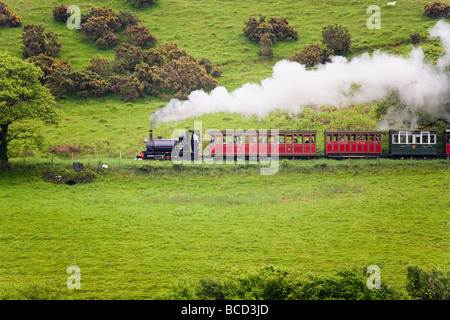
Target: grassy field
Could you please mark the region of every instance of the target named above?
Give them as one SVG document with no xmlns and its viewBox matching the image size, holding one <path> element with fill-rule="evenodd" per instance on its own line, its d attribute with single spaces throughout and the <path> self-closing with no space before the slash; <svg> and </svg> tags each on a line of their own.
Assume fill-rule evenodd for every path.
<svg viewBox="0 0 450 320">
<path fill-rule="evenodd" d="M 330 274 L 340 268 L 379 265 L 383 281 L 400 290 L 404 290 L 407 265 L 415 265 L 430 268 L 448 269 L 449 254 L 448 231 L 450 206 L 448 169 L 444 160 L 416 161 L 411 168 L 408 161 L 383 160 L 377 169 L 374 160 L 353 160 L 350 170 L 346 161 L 328 161 L 329 169 L 323 168 L 324 160 L 282 162 L 280 172 L 273 176 L 261 176 L 258 167 L 224 166 L 215 168 L 186 166 L 181 171 L 168 164 L 155 164 L 150 172 L 147 163 L 137 162 L 123 163 L 120 173 L 111 159 L 102 159 L 101 163 L 110 163 L 113 169 L 90 184 L 70 186 L 44 182 L 41 174 L 50 163 L 16 163 L 14 171 L 0 176 L 0 204 L 2 211 L 0 218 L 0 250 L 2 257 L 0 267 L 0 297 L 21 297 L 20 291 L 27 293 L 36 290 L 59 298 L 80 299 L 160 299 L 181 281 L 194 282 L 201 278 L 223 278 L 256 270 L 269 265 L 294 270 L 304 276 Z M 70 291 L 66 287 L 66 268 L 75 264 L 81 268 L 82 289 Z"/>
<path fill-rule="evenodd" d="M 322 26 L 337 23 L 348 28 L 352 36 L 352 45 L 349 57 L 377 49 L 405 55 L 410 51 L 409 36 L 410 32 L 420 32 L 425 39 L 429 30 L 437 20 L 422 17 L 423 5 L 429 1 L 414 0 L 403 3 L 399 2 L 395 7 L 386 6 L 384 1 L 373 1 L 369 5 L 379 5 L 382 11 L 382 29 L 370 31 L 366 26 L 368 4 L 363 1 L 273 1 L 262 3 L 256 0 L 242 2 L 232 1 L 157 1 L 148 8 L 136 9 L 126 0 L 108 0 L 100 4 L 118 11 L 129 10 L 138 15 L 142 21 L 158 39 L 158 45 L 167 42 L 177 42 L 179 46 L 197 58 L 207 57 L 215 64 L 222 64 L 223 74 L 218 83 L 232 91 L 247 82 L 257 82 L 271 75 L 274 64 L 282 59 L 291 57 L 307 43 L 320 43 Z M 106 154 L 122 152 L 130 157 L 141 150 L 143 136 L 147 135 L 150 115 L 169 101 L 150 97 L 140 99 L 134 104 L 128 104 L 111 96 L 99 100 L 92 98 L 85 100 L 74 96 L 58 101 L 61 115 L 59 125 L 36 124 L 45 138 L 45 148 L 59 144 L 74 143 L 94 147 Z M 47 0 L 36 2 L 25 0 L 9 1 L 11 8 L 23 17 L 23 23 L 41 24 L 48 30 L 58 33 L 63 46 L 58 58 L 68 59 L 76 69 L 83 70 L 93 56 L 114 59 L 113 49 L 104 50 L 83 39 L 79 31 L 68 29 L 65 24 L 53 21 L 52 10 L 60 1 Z M 299 33 L 299 41 L 277 43 L 274 47 L 274 57 L 269 59 L 258 57 L 259 44 L 245 38 L 242 31 L 245 22 L 250 16 L 259 14 L 285 17 Z M 204 121 L 205 128 L 255 129 L 268 128 L 255 118 L 246 119 L 236 114 L 210 114 L 195 119 Z M 21 57 L 22 28 L 1 28 L 0 33 L 0 48 L 15 56 Z M 169 135 L 174 128 L 193 128 L 194 118 L 175 124 L 164 124 L 157 130 L 160 135 Z M 375 130 L 377 125 L 372 115 L 363 113 L 359 122 Z M 84 14 L 92 7 L 101 5 L 91 1 L 81 0 L 76 3 Z M 437 40 L 426 40 L 421 45 L 425 48 L 439 46 Z M 289 125 L 286 121 L 278 125 Z M 38 151 L 36 156 L 43 156 Z"/>
<path fill-rule="evenodd" d="M 303 275 L 334 274 L 338 268 L 380 265 L 382 280 L 404 292 L 407 265 L 448 270 L 450 262 L 448 236 L 450 206 L 448 169 L 446 160 L 415 161 L 382 159 L 379 168 L 375 160 L 352 160 L 350 169 L 347 160 L 282 161 L 279 174 L 272 176 L 260 176 L 259 166 L 191 166 L 175 167 L 170 163 L 148 163 L 130 160 L 145 147 L 143 141 L 148 132 L 150 115 L 169 101 L 148 96 L 133 103 L 125 103 L 111 95 L 100 99 L 71 97 L 57 101 L 61 117 L 58 125 L 35 123 L 45 140 L 43 152 L 24 153 L 11 160 L 12 171 L 0 173 L 0 299 L 32 297 L 82 299 L 161 299 L 180 281 L 194 282 L 204 277 L 221 278 L 256 270 L 269 265 L 293 270 Z M 320 43 L 322 26 L 336 23 L 346 26 L 352 35 L 351 57 L 378 49 L 398 54 L 406 54 L 410 51 L 409 34 L 416 31 L 425 36 L 436 21 L 421 16 L 426 0 L 399 1 L 396 7 L 386 7 L 386 1 L 257 1 L 207 1 L 161 0 L 147 8 L 137 10 L 126 0 L 89 1 L 80 0 L 76 3 L 85 14 L 91 6 L 106 6 L 118 11 L 129 10 L 136 14 L 158 39 L 158 44 L 174 42 L 197 58 L 205 57 L 224 68 L 218 83 L 232 90 L 247 82 L 258 82 L 272 73 L 272 68 L 277 61 L 290 57 L 308 43 Z M 155 131 L 157 135 L 167 136 L 176 128 L 192 129 L 196 120 L 203 120 L 203 129 L 334 129 L 353 124 L 368 129 L 378 129 L 373 107 L 369 106 L 354 106 L 331 113 L 321 123 L 311 112 L 303 121 L 294 122 L 275 113 L 264 119 L 244 118 L 237 114 L 211 114 L 173 124 L 164 124 Z M 7 0 L 13 10 L 23 17 L 23 23 L 42 24 L 47 30 L 57 32 L 63 45 L 59 58 L 68 59 L 76 70 L 84 69 L 92 57 L 114 58 L 114 50 L 103 50 L 82 39 L 81 33 L 53 20 L 51 10 L 62 1 Z M 74 157 L 92 168 L 107 162 L 112 169 L 102 174 L 93 183 L 73 186 L 52 184 L 43 180 L 42 175 L 51 165 L 47 147 L 68 143 L 90 146 L 90 151 Z M 258 56 L 259 45 L 243 37 L 242 29 L 249 16 L 259 14 L 285 17 L 299 33 L 299 41 L 276 43 L 272 59 L 263 59 Z M 0 49 L 21 58 L 22 28 L 1 28 L 0 33 Z M 382 10 L 382 29 L 370 31 L 366 26 L 368 5 L 379 5 Z M 82 289 L 70 291 L 66 288 L 67 268 L 75 264 L 81 268 Z M 72 158 L 54 157 L 54 166 L 71 168 Z M 426 50 L 440 45 L 435 41 L 426 40 L 422 44 Z M 118 156 L 121 151 L 123 157 L 120 171 Z M 319 131 L 318 144 L 322 143 L 323 135 Z"/>
</svg>

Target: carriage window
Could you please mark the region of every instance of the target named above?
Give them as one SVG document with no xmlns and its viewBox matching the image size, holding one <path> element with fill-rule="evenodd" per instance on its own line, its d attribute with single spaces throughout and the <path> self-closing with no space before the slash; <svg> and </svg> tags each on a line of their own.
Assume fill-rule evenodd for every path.
<svg viewBox="0 0 450 320">
<path fill-rule="evenodd" d="M 215 135 L 215 140 L 217 144 L 222 144 L 223 137 L 220 135 L 216 136 Z"/>
<path fill-rule="evenodd" d="M 397 138 L 400 136 L 396 135 L 393 135 L 393 142 L 394 144 L 398 144 L 399 143 L 399 139 Z"/>
<path fill-rule="evenodd" d="M 353 134 L 350 136 L 351 138 L 350 142 L 351 141 L 356 141 L 356 136 L 357 135 Z"/>
<path fill-rule="evenodd" d="M 420 135 L 413 135 L 413 143 L 420 144 Z"/>
<path fill-rule="evenodd" d="M 428 143 L 428 135 L 423 135 L 422 138 L 422 143 Z"/>
<path fill-rule="evenodd" d="M 250 137 L 248 136 L 244 136 L 245 138 L 245 143 L 247 143 L 248 144 L 250 140 Z"/>
<path fill-rule="evenodd" d="M 430 144 L 435 144 L 436 138 L 435 137 L 437 136 L 433 135 L 430 135 Z"/>
<path fill-rule="evenodd" d="M 311 143 L 314 144 L 315 144 L 315 135 L 312 135 L 311 138 Z"/>
<path fill-rule="evenodd" d="M 362 141 L 368 141 L 368 135 L 367 134 L 363 134 L 362 137 Z"/>
<path fill-rule="evenodd" d="M 348 134 L 345 135 L 345 140 L 346 142 L 350 141 L 350 135 Z"/>
<path fill-rule="evenodd" d="M 226 136 L 225 139 L 226 144 L 233 144 L 233 137 L 231 136 Z"/>
<path fill-rule="evenodd" d="M 333 140 L 334 142 L 338 142 L 338 135 L 336 134 L 334 135 L 333 136 Z"/>
<path fill-rule="evenodd" d="M 288 144 L 292 144 L 293 142 L 292 136 L 286 136 L 286 143 Z"/>
<path fill-rule="evenodd" d="M 376 142 L 381 142 L 381 138 L 380 134 L 377 134 L 376 137 Z"/>
<path fill-rule="evenodd" d="M 264 136 L 259 136 L 259 143 L 263 144 L 267 144 L 267 136 L 263 135 Z"/>
<path fill-rule="evenodd" d="M 375 135 L 371 134 L 369 136 L 369 142 L 373 142 L 374 140 L 374 136 Z"/>
<path fill-rule="evenodd" d="M 407 142 L 408 144 L 412 144 L 413 142 L 413 136 L 412 135 L 408 135 L 407 138 Z"/>
<path fill-rule="evenodd" d="M 305 144 L 309 144 L 310 142 L 310 136 L 307 136 L 306 134 L 304 142 Z"/>
<path fill-rule="evenodd" d="M 299 134 L 295 134 L 294 137 L 294 143 L 302 144 L 303 142 L 303 135 Z M 330 142 L 331 140 L 331 135 L 328 135 L 329 139 Z"/>
<path fill-rule="evenodd" d="M 406 135 L 400 135 L 400 143 L 404 144 L 405 142 L 406 144 Z"/>
<path fill-rule="evenodd" d="M 257 142 L 257 137 L 255 136 L 250 136 L 250 143 L 252 144 L 256 144 Z"/>
<path fill-rule="evenodd" d="M 280 135 L 278 141 L 278 143 L 284 144 L 285 142 L 285 136 L 284 135 Z"/>
<path fill-rule="evenodd" d="M 269 137 L 269 142 L 271 143 L 275 143 L 275 136 L 271 135 Z"/>
<path fill-rule="evenodd" d="M 339 140 L 340 142 L 344 142 L 344 136 L 345 135 L 341 134 Z"/>
</svg>

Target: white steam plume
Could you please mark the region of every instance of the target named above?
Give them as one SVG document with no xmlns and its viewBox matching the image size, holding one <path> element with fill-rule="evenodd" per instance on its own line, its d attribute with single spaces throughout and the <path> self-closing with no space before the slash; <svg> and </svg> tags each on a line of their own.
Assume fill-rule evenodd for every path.
<svg viewBox="0 0 450 320">
<path fill-rule="evenodd" d="M 331 63 L 320 65 L 317 70 L 306 70 L 304 65 L 286 60 L 279 61 L 274 67 L 272 76 L 261 81 L 261 84 L 248 83 L 229 93 L 225 87 L 217 87 L 208 94 L 200 90 L 192 92 L 186 101 L 172 99 L 168 105 L 151 115 L 152 124 L 157 125 L 162 122 L 183 120 L 209 113 L 221 112 L 236 113 L 248 116 L 255 115 L 259 117 L 267 116 L 271 112 L 278 109 L 289 112 L 298 113 L 305 105 L 330 105 L 339 106 L 369 102 L 385 97 L 391 92 L 396 91 L 400 98 L 408 107 L 417 108 L 425 105 L 430 108 L 441 106 L 448 101 L 450 89 L 449 77 L 443 72 L 444 65 L 448 65 L 450 49 L 450 25 L 440 20 L 430 32 L 431 36 L 440 38 L 447 53 L 438 63 L 440 70 L 425 62 L 423 50 L 414 47 L 408 58 L 401 57 L 377 51 L 370 55 L 366 53 L 349 61 L 341 56 L 334 57 Z"/>
</svg>

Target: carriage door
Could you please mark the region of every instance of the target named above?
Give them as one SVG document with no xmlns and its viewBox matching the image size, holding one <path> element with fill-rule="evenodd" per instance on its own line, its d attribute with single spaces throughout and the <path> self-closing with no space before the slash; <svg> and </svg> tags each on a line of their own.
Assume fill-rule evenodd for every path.
<svg viewBox="0 0 450 320">
<path fill-rule="evenodd" d="M 294 153 L 293 135 L 291 134 L 287 134 L 285 139 L 286 147 L 286 152 L 287 154 L 291 154 Z"/>
<path fill-rule="evenodd" d="M 304 137 L 303 152 L 306 154 L 310 154 L 311 152 L 311 135 L 309 134 L 305 134 Z"/>
</svg>

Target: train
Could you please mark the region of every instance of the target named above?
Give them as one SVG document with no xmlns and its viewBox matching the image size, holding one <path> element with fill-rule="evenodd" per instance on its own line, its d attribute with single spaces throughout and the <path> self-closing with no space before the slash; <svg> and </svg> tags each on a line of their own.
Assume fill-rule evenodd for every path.
<svg viewBox="0 0 450 320">
<path fill-rule="evenodd" d="M 209 131 L 210 140 L 209 155 L 216 159 L 228 157 L 259 158 L 276 153 L 281 158 L 307 158 L 318 157 L 317 131 L 311 130 L 307 131 L 291 130 L 264 130 L 232 131 Z M 324 131 L 324 153 L 320 156 L 330 158 L 365 158 L 385 156 L 382 152 L 384 142 L 382 138 L 382 131 Z M 389 150 L 387 156 L 392 157 L 429 157 L 450 156 L 450 130 L 444 130 L 442 134 L 443 140 L 442 154 L 438 147 L 438 132 L 434 130 L 389 130 L 388 137 Z M 146 144 L 146 149 L 135 157 L 139 160 L 170 160 L 174 158 L 188 158 L 196 160 L 204 157 L 199 147 L 200 143 L 200 133 L 190 130 L 181 135 L 176 139 L 165 139 L 160 136 L 153 140 L 153 130 L 150 130 L 149 138 Z"/>
</svg>

